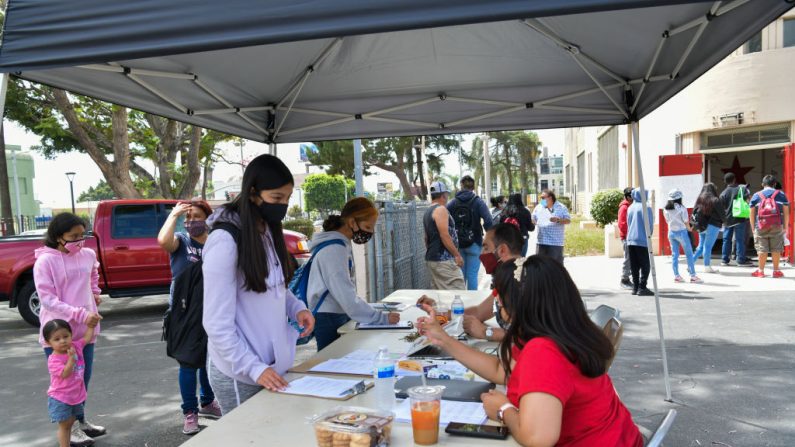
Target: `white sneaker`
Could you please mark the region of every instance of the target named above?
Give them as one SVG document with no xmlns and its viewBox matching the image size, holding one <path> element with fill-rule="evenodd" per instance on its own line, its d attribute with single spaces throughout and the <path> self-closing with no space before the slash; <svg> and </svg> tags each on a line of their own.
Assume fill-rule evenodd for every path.
<svg viewBox="0 0 795 447">
<path fill-rule="evenodd" d="M 705 266 L 704 271 L 706 273 L 719 273 L 719 270 L 714 268 L 710 266 Z"/>
<path fill-rule="evenodd" d="M 83 432 L 80 428 L 79 424 L 75 423 L 72 427 L 70 437 L 70 445 L 79 447 L 90 446 L 94 444 L 94 440 Z"/>
<path fill-rule="evenodd" d="M 96 425 L 91 423 L 87 421 L 76 423 L 75 426 L 79 424 L 79 428 L 87 435 L 91 437 L 97 437 L 106 434 L 106 430 L 105 427 Z"/>
</svg>

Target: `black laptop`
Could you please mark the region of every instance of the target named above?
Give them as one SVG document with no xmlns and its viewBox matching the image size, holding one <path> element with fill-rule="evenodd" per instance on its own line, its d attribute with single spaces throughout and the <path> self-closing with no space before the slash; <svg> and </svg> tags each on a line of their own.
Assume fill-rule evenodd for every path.
<svg viewBox="0 0 795 447">
<path fill-rule="evenodd" d="M 481 402 L 480 394 L 495 388 L 495 384 L 487 382 L 477 381 L 433 379 L 426 379 L 427 384 L 434 386 L 440 385 L 445 387 L 442 397 L 443 400 L 459 401 L 464 402 Z M 407 376 L 398 380 L 395 385 L 396 397 L 400 399 L 408 398 L 408 389 L 413 387 L 422 385 L 421 377 L 417 376 Z"/>
</svg>

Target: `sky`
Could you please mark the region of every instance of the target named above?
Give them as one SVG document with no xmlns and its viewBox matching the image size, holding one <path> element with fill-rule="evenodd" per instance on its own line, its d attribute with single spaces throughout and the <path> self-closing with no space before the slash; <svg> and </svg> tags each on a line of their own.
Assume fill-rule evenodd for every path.
<svg viewBox="0 0 795 447">
<path fill-rule="evenodd" d="M 64 173 L 72 171 L 76 173 L 74 180 L 75 199 L 90 187 L 97 185 L 103 177 L 99 169 L 88 155 L 77 152 L 59 155 L 53 160 L 45 159 L 38 151 L 30 151 L 35 163 L 34 193 L 43 208 L 66 208 L 70 206 L 69 181 Z M 21 145 L 23 151 L 28 151 L 33 146 L 40 145 L 40 138 L 12 122 L 4 121 L 6 144 Z M 278 146 L 278 154 L 294 174 L 306 172 L 305 164 L 299 161 L 299 143 L 293 144 L 282 144 Z M 564 138 L 563 129 L 536 130 L 543 145 L 549 148 L 550 155 L 563 155 Z M 399 183 L 393 174 L 374 168 L 371 175 L 364 178 L 365 190 L 375 191 L 378 182 L 392 182 L 396 191 L 399 187 Z M 213 181 L 225 181 L 241 175 L 240 165 L 232 165 L 219 162 L 214 172 Z M 245 141 L 242 157 L 249 158 L 268 151 L 267 145 L 251 141 Z M 226 159 L 235 162 L 240 160 L 240 147 L 230 142 L 221 145 Z M 459 175 L 459 166 L 456 155 L 450 155 L 444 159 L 444 173 Z M 475 134 L 465 134 L 462 146 L 466 151 L 470 148 Z M 152 163 L 141 162 L 142 166 L 151 172 L 155 172 Z M 318 172 L 318 168 L 313 168 L 311 172 Z"/>
</svg>

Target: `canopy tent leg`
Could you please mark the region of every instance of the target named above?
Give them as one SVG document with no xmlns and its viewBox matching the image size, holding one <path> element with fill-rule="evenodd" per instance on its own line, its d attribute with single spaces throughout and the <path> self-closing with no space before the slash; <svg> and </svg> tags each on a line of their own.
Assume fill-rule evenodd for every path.
<svg viewBox="0 0 795 447">
<path fill-rule="evenodd" d="M 363 163 L 362 154 L 361 139 L 353 139 L 354 157 L 354 162 L 355 184 L 355 193 L 357 197 L 364 197 L 363 180 Z"/>
<path fill-rule="evenodd" d="M 664 382 L 666 395 L 666 401 L 672 401 L 671 391 L 666 348 L 658 287 L 656 275 L 655 256 L 654 258 L 652 239 L 652 223 L 649 219 L 649 210 L 647 193 L 645 187 L 639 147 L 639 123 L 635 121 L 631 123 L 632 144 L 639 183 L 643 211 L 642 213 L 644 226 L 646 229 L 648 254 L 650 259 L 651 274 L 655 301 L 657 321 L 660 341 L 663 365 Z"/>
</svg>

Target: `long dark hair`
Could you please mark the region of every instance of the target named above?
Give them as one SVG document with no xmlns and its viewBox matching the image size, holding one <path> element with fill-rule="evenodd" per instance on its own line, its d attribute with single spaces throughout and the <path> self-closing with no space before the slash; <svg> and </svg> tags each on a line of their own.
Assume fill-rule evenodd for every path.
<svg viewBox="0 0 795 447">
<path fill-rule="evenodd" d="M 676 204 L 682 205 L 682 199 L 680 198 L 678 199 L 672 200 L 668 200 L 667 203 L 664 208 L 667 210 L 674 210 Z"/>
<path fill-rule="evenodd" d="M 718 200 L 718 194 L 716 186 L 712 183 L 708 182 L 703 186 L 700 194 L 696 202 L 696 206 L 702 211 L 704 215 L 709 215 L 712 211 Z"/>
<path fill-rule="evenodd" d="M 266 279 L 269 275 L 268 258 L 262 240 L 259 225 L 264 223 L 266 231 L 270 231 L 277 256 L 283 272 L 285 284 L 289 282 L 294 270 L 284 239 L 282 222 L 270 224 L 263 221 L 256 206 L 252 201 L 252 196 L 268 189 L 275 189 L 293 182 L 292 175 L 282 161 L 273 155 L 263 154 L 253 159 L 247 166 L 244 172 L 240 194 L 231 202 L 226 205 L 226 209 L 239 215 L 240 221 L 240 239 L 237 245 L 238 257 L 237 267 L 243 272 L 246 290 L 262 293 L 268 289 Z"/>
<path fill-rule="evenodd" d="M 586 377 L 594 378 L 606 373 L 608 362 L 614 352 L 612 344 L 602 331 L 590 320 L 578 289 L 565 268 L 556 260 L 542 256 L 531 256 L 524 262 L 520 282 L 514 278 L 515 264 L 511 262 L 501 264 L 495 273 L 495 286 L 511 322 L 500 347 L 500 358 L 507 377 L 511 375 L 512 348 L 515 344 L 520 350 L 534 337 L 547 337 L 553 340 L 561 351 Z"/>
<path fill-rule="evenodd" d="M 62 236 L 69 231 L 76 226 L 83 226 L 84 229 L 87 228 L 86 222 L 81 218 L 69 212 L 64 212 L 57 215 L 51 220 L 44 238 L 44 245 L 50 248 L 57 249 L 60 244 L 57 239 L 64 237 Z"/>
</svg>

